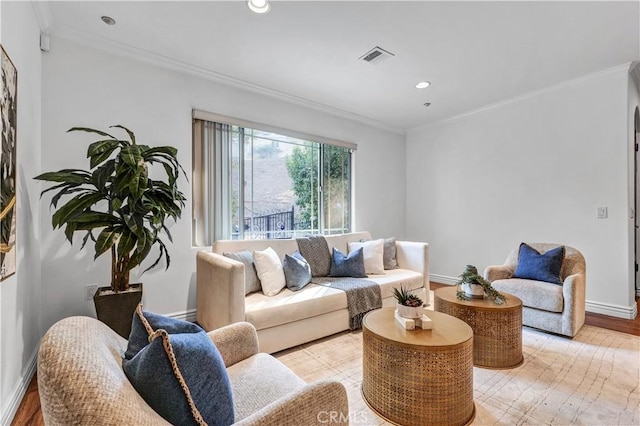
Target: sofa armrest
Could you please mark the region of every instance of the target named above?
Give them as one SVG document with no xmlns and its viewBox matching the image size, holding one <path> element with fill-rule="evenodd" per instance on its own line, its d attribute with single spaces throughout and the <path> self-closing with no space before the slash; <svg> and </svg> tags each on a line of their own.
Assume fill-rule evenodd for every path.
<svg viewBox="0 0 640 426">
<path fill-rule="evenodd" d="M 396 256 L 399 269 L 400 268 L 414 271 L 423 274 L 423 284 L 425 288 L 429 289 L 429 247 L 428 243 L 401 241 L 396 241 Z"/>
<path fill-rule="evenodd" d="M 566 276 L 562 287 L 564 302 L 564 306 L 562 314 L 562 333 L 573 337 L 583 325 L 585 321 L 586 299 L 586 283 L 585 274 L 580 273 Z"/>
<path fill-rule="evenodd" d="M 200 251 L 197 253 L 196 266 L 197 298 L 196 296 L 197 322 L 207 331 L 222 327 L 226 325 L 245 320 L 244 267 L 243 263 L 209 251 Z"/>
<path fill-rule="evenodd" d="M 245 426 L 252 425 L 269 426 L 332 425 L 349 425 L 348 401 L 346 390 L 341 383 L 333 381 L 316 381 L 303 387 L 299 390 L 292 392 L 235 424 Z"/>
<path fill-rule="evenodd" d="M 225 366 L 228 367 L 252 356 L 259 352 L 259 346 L 257 334 L 255 327 L 251 324 L 247 322 L 239 322 L 211 331 L 207 333 L 219 351 L 225 363 Z"/>
<path fill-rule="evenodd" d="M 496 265 L 492 266 L 486 266 L 484 273 L 484 278 L 489 281 L 492 282 L 496 280 L 502 279 L 506 279 L 511 278 L 514 272 L 514 269 L 508 266 L 504 265 Z"/>
</svg>

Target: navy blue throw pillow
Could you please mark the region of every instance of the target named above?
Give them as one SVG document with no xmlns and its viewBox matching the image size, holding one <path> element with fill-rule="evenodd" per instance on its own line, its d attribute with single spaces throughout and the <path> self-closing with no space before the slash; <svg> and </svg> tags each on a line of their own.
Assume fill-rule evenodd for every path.
<svg viewBox="0 0 640 426">
<path fill-rule="evenodd" d="M 141 304 L 134 315 L 129 344 L 123 360 L 123 369 L 133 386 L 148 404 L 160 415 L 172 424 L 187 425 L 206 424 L 220 426 L 227 426 L 234 423 L 235 418 L 231 387 L 224 363 L 218 350 L 203 329 L 191 323 L 141 311 Z"/>
<path fill-rule="evenodd" d="M 550 250 L 542 254 L 530 246 L 522 242 L 519 249 L 518 262 L 513 278 L 529 279 L 563 285 L 560 274 L 565 254 L 565 246 L 560 246 Z"/>
<path fill-rule="evenodd" d="M 312 277 L 311 268 L 309 264 L 299 252 L 295 251 L 292 255 L 286 254 L 283 260 L 283 267 L 285 278 L 287 288 L 293 291 L 298 291 L 305 287 L 310 282 Z"/>
<path fill-rule="evenodd" d="M 334 247 L 333 249 L 331 266 L 330 271 L 330 277 L 347 277 L 362 278 L 367 277 L 365 270 L 364 262 L 363 247 L 361 247 L 353 251 L 346 256 L 339 250 Z"/>
</svg>

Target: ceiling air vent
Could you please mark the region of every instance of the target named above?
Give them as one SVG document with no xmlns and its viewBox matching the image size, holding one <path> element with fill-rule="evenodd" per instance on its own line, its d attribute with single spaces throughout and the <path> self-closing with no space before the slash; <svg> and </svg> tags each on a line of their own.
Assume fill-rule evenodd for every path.
<svg viewBox="0 0 640 426">
<path fill-rule="evenodd" d="M 377 46 L 372 49 L 360 57 L 359 59 L 372 64 L 377 64 L 384 61 L 388 58 L 395 56 L 394 54 L 383 49 Z"/>
</svg>

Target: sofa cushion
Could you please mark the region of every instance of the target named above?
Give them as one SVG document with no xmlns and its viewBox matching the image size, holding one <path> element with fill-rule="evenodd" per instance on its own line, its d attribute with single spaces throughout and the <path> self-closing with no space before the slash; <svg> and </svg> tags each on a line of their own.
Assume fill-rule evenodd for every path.
<svg viewBox="0 0 640 426">
<path fill-rule="evenodd" d="M 304 287 L 301 291 L 293 292 L 286 288 L 274 297 L 267 297 L 261 293 L 254 293 L 245 297 L 245 319 L 254 325 L 257 330 L 276 326 L 312 317 L 334 311 L 347 308 L 347 299 L 344 291 L 324 286 L 315 285 L 311 283 Z"/>
<path fill-rule="evenodd" d="M 365 269 L 364 262 L 363 248 L 361 247 L 346 255 L 336 248 L 334 246 L 332 256 L 331 267 L 329 276 L 334 277 L 344 277 L 363 278 L 367 277 Z"/>
<path fill-rule="evenodd" d="M 560 274 L 565 253 L 564 246 L 554 248 L 544 253 L 539 253 L 537 250 L 525 243 L 521 243 L 518 256 L 518 262 L 514 273 L 513 278 L 527 279 L 547 282 L 560 285 L 562 284 Z"/>
<path fill-rule="evenodd" d="M 165 317 L 160 321 L 165 327 L 171 329 L 173 333 L 161 328 L 156 328 L 148 321 L 147 316 L 153 322 L 161 316 L 145 314 L 138 305 L 134 318 L 130 340 L 137 348 L 141 345 L 139 341 L 143 336 L 148 343 L 136 352 L 134 348 L 129 348 L 130 359 L 124 359 L 122 365 L 125 373 L 134 387 L 142 397 L 155 411 L 172 424 L 190 425 L 202 424 L 203 421 L 210 425 L 229 425 L 234 423 L 234 411 L 231 387 L 224 363 L 220 354 L 208 335 L 200 327 L 194 328 L 194 324 Z"/>
<path fill-rule="evenodd" d="M 329 275 L 331 266 L 331 253 L 327 242 L 324 236 L 310 236 L 308 237 L 296 239 L 299 251 L 309 264 L 311 268 L 312 276 L 315 277 L 323 277 Z"/>
<path fill-rule="evenodd" d="M 300 253 L 296 251 L 293 255 L 285 254 L 283 261 L 283 270 L 285 275 L 286 287 L 293 291 L 298 291 L 305 287 L 310 282 L 312 277 L 310 265 L 308 263 Z"/>
<path fill-rule="evenodd" d="M 234 396 L 234 400 L 237 422 L 263 408 L 269 404 L 276 401 L 282 397 L 305 386 L 305 382 L 279 361 L 262 352 L 229 367 L 228 372 Z"/>
<path fill-rule="evenodd" d="M 232 253 L 228 252 L 224 252 L 223 255 L 231 259 L 236 260 L 244 264 L 245 293 L 245 295 L 251 293 L 258 291 L 261 291 L 261 284 L 256 271 L 252 252 L 248 250 L 244 250 L 244 251 Z"/>
<path fill-rule="evenodd" d="M 254 262 L 263 293 L 268 296 L 273 296 L 279 293 L 282 289 L 286 287 L 286 282 L 282 264 L 276 252 L 270 247 L 262 251 L 255 250 L 253 253 Z"/>
<path fill-rule="evenodd" d="M 296 293 L 286 288 L 274 297 L 267 297 L 261 293 L 253 293 L 245 297 L 245 319 L 254 325 L 257 330 L 273 327 L 347 308 L 347 302 L 346 293 L 341 290 L 311 283 Z M 392 296 L 393 287 L 404 286 L 412 291 L 423 287 L 423 276 L 418 272 L 400 269 L 386 271 L 384 275 L 374 275 L 366 278 L 380 285 L 382 299 Z"/>
<path fill-rule="evenodd" d="M 349 254 L 359 248 L 363 248 L 363 253 L 365 272 L 367 275 L 372 274 L 384 274 L 384 260 L 383 256 L 384 248 L 384 239 L 377 239 L 379 240 L 374 240 L 362 242 L 352 242 L 348 243 Z"/>
<path fill-rule="evenodd" d="M 391 237 L 393 238 L 388 238 L 384 239 L 383 258 L 384 270 L 390 270 L 398 268 L 396 256 L 396 237 Z"/>
<path fill-rule="evenodd" d="M 563 311 L 563 287 L 546 282 L 515 278 L 496 280 L 492 282 L 492 286 L 498 291 L 507 293 L 515 296 L 521 299 L 524 306 L 547 311 L 559 313 Z"/>
<path fill-rule="evenodd" d="M 394 269 L 392 270 L 387 270 L 384 275 L 376 275 L 368 276 L 367 280 L 375 282 L 381 286 L 381 296 L 383 299 L 392 297 L 393 288 L 405 287 L 409 290 L 415 290 L 423 288 L 423 274 L 411 270 L 401 269 Z"/>
</svg>

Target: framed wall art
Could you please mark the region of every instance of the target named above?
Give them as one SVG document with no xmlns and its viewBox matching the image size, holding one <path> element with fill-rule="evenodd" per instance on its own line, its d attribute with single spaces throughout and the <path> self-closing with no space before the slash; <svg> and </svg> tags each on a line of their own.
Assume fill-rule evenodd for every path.
<svg viewBox="0 0 640 426">
<path fill-rule="evenodd" d="M 16 199 L 17 195 L 16 174 L 17 92 L 17 70 L 2 46 L 0 46 L 1 54 L 0 62 L 2 86 L 2 90 L 0 94 L 0 131 L 1 137 L 0 166 L 0 281 L 14 274 L 16 270 L 16 231 L 17 209 Z"/>
</svg>

